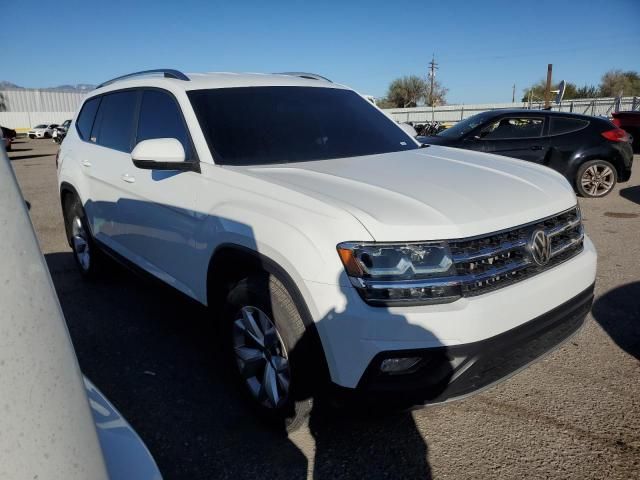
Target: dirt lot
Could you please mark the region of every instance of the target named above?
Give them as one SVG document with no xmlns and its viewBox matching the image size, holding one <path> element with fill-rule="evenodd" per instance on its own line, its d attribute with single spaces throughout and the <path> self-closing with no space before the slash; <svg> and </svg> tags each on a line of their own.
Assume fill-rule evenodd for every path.
<svg viewBox="0 0 640 480">
<path fill-rule="evenodd" d="M 210 326 L 211 316 L 205 309 L 116 267 L 104 280 L 82 283 L 63 235 L 62 220 L 56 188 L 54 156 L 57 147 L 49 140 L 23 140 L 16 143 L 10 157 L 24 193 L 66 317 L 82 370 L 116 405 L 145 440 L 166 479 L 245 478 L 430 478 L 513 478 L 640 479 L 640 159 L 636 156 L 636 169 L 631 181 L 620 186 L 607 199 L 581 200 L 587 232 L 598 247 L 599 263 L 595 306 L 585 328 L 569 342 L 542 361 L 488 391 L 459 402 L 383 418 L 357 418 L 313 413 L 310 425 L 288 438 L 259 425 L 240 403 L 222 368 Z"/>
</svg>

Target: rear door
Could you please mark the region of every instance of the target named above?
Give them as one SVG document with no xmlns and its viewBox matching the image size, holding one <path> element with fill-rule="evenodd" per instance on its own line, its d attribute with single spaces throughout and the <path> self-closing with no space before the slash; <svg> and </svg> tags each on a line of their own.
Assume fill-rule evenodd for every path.
<svg viewBox="0 0 640 480">
<path fill-rule="evenodd" d="M 583 149 L 587 149 L 593 145 L 593 141 L 589 141 L 589 138 L 584 137 L 584 129 L 588 127 L 590 122 L 588 120 L 570 117 L 556 116 L 549 117 L 549 139 L 551 151 L 550 157 L 552 166 L 564 174 L 569 165 L 570 161 L 575 154 L 580 153 Z M 596 140 L 600 140 L 600 138 L 596 137 Z"/>
<path fill-rule="evenodd" d="M 512 115 L 499 118 L 482 128 L 478 136 L 481 143 L 483 151 L 534 162 L 544 164 L 549 147 L 548 139 L 543 136 L 545 121 L 545 116 Z"/>
<path fill-rule="evenodd" d="M 84 173 L 90 178 L 90 198 L 85 200 L 85 207 L 94 237 L 120 253 L 124 253 L 118 244 L 119 222 L 117 214 L 117 205 L 129 197 L 130 183 L 123 173 L 131 162 L 130 153 L 132 149 L 136 110 L 139 93 L 136 89 L 105 94 L 101 97 L 96 116 L 89 136 L 80 152 L 80 161 Z"/>
</svg>

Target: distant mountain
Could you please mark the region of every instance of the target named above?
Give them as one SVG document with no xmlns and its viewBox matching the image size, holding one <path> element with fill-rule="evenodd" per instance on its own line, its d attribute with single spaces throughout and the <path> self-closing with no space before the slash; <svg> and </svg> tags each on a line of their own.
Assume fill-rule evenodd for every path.
<svg viewBox="0 0 640 480">
<path fill-rule="evenodd" d="M 0 81 L 0 89 L 5 88 L 22 88 L 17 85 L 7 81 Z"/>
<path fill-rule="evenodd" d="M 41 90 L 59 90 L 81 92 L 87 92 L 91 90 L 95 89 L 95 85 L 87 84 L 79 84 L 75 85 L 62 85 L 54 87 L 41 88 Z M 25 88 L 11 82 L 5 81 L 0 81 L 0 89 L 23 89 Z"/>
</svg>

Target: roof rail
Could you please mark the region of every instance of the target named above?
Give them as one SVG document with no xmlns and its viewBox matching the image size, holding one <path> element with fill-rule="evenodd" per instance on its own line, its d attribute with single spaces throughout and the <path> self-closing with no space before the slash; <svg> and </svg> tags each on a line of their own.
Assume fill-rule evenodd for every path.
<svg viewBox="0 0 640 480">
<path fill-rule="evenodd" d="M 190 81 L 189 77 L 188 77 L 183 73 L 177 70 L 173 69 L 151 69 L 153 70 L 148 70 L 136 72 L 121 76 L 107 81 L 100 84 L 95 88 L 100 88 L 122 80 L 127 79 L 133 77 L 159 73 L 163 74 L 164 78 L 172 78 L 185 81 Z"/>
<path fill-rule="evenodd" d="M 323 76 L 317 74 L 304 72 L 281 72 L 275 74 L 281 75 L 285 75 L 294 76 L 307 79 L 327 81 L 328 82 L 333 83 L 331 80 Z"/>
</svg>

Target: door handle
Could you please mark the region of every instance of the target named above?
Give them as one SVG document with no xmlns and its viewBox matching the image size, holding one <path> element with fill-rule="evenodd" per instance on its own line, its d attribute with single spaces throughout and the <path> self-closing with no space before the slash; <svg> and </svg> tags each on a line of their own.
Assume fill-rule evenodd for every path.
<svg viewBox="0 0 640 480">
<path fill-rule="evenodd" d="M 91 167 L 92 165 L 92 163 L 91 162 L 87 160 L 84 160 L 81 162 L 82 166 L 87 167 Z"/>
<path fill-rule="evenodd" d="M 128 183 L 134 183 L 135 181 L 135 177 L 132 176 L 127 173 L 126 173 L 121 176 L 121 178 L 122 180 Z"/>
<path fill-rule="evenodd" d="M 535 145 L 530 147 L 531 150 L 542 150 L 543 148 L 544 147 L 539 145 Z"/>
</svg>

